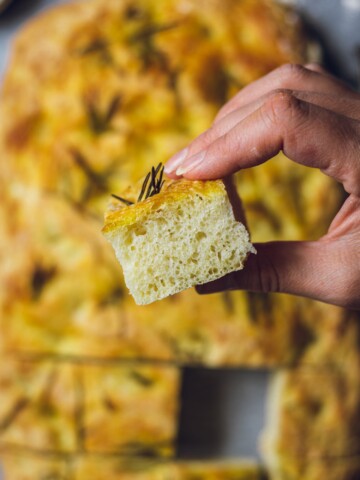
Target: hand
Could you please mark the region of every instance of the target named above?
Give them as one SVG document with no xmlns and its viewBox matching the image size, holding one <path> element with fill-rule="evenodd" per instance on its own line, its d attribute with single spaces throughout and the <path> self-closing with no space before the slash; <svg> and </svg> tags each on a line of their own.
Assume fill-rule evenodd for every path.
<svg viewBox="0 0 360 480">
<path fill-rule="evenodd" d="M 244 88 L 220 110 L 211 128 L 198 137 L 186 148 L 170 159 L 164 171 L 173 178 L 184 177 L 191 179 L 213 179 L 225 177 L 241 169 L 256 166 L 268 160 L 282 150 L 288 158 L 300 164 L 316 168 L 340 182 L 349 195 L 331 224 L 327 234 L 317 241 L 301 242 L 275 242 L 255 244 L 258 254 L 250 256 L 244 270 L 232 273 L 218 280 L 197 288 L 200 293 L 210 293 L 224 290 L 239 289 L 266 292 L 281 292 L 304 296 L 330 303 L 356 309 L 360 309 L 360 95 L 315 65 L 285 65 Z"/>
</svg>

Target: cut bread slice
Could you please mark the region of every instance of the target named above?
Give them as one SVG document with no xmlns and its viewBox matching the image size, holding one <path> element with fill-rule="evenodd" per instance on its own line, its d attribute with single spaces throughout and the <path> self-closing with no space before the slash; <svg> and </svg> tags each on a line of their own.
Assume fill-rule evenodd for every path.
<svg viewBox="0 0 360 480">
<path fill-rule="evenodd" d="M 176 181 L 166 180 L 161 191 L 143 201 L 124 207 L 111 205 L 105 217 L 104 235 L 111 243 L 118 259 L 123 268 L 126 283 L 137 304 L 148 304 L 198 284 L 202 284 L 219 278 L 230 272 L 242 269 L 249 252 L 256 252 L 250 242 L 248 233 L 244 225 L 236 220 L 224 183 L 220 180 L 212 181 L 190 181 L 182 179 Z"/>
</svg>

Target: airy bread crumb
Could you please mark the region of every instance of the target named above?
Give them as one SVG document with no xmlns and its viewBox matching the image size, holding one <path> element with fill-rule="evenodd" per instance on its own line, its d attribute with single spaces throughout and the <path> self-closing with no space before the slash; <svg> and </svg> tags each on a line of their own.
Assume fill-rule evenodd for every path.
<svg viewBox="0 0 360 480">
<path fill-rule="evenodd" d="M 117 257 L 123 268 L 126 284 L 137 304 L 142 305 L 154 302 L 193 286 L 215 280 L 233 271 L 242 269 L 249 253 L 255 251 L 249 240 L 249 235 L 243 224 L 235 220 L 233 210 L 224 185 L 221 180 L 203 182 L 182 180 L 167 181 L 160 193 L 141 202 L 115 210 L 113 204 L 106 215 L 103 233 L 113 246 Z"/>
</svg>

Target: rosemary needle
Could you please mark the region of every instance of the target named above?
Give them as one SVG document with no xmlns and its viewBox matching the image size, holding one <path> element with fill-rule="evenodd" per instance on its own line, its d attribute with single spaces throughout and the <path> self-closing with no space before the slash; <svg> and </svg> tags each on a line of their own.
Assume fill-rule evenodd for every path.
<svg viewBox="0 0 360 480">
<path fill-rule="evenodd" d="M 145 192 L 146 187 L 151 174 L 150 175 L 150 171 L 146 176 L 145 181 L 144 181 L 137 201 L 140 202 L 142 199 Z"/>
<path fill-rule="evenodd" d="M 132 202 L 124 198 L 114 194 L 111 194 L 111 196 L 125 204 L 129 206 L 134 204 L 134 202 Z"/>
<path fill-rule="evenodd" d="M 164 168 L 163 164 L 159 163 L 156 168 L 152 167 L 150 172 L 146 176 L 143 182 L 137 201 L 137 203 L 147 199 L 161 192 L 161 190 L 166 180 L 163 180 Z M 111 194 L 114 198 L 129 206 L 135 203 L 124 198 L 114 194 Z"/>
</svg>

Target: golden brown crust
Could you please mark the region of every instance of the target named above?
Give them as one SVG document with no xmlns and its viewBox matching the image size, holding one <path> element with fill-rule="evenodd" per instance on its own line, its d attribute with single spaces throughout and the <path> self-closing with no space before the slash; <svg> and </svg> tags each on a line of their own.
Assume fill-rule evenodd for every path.
<svg viewBox="0 0 360 480">
<path fill-rule="evenodd" d="M 142 221 L 149 213 L 169 204 L 181 202 L 182 198 L 190 197 L 197 194 L 206 197 L 210 197 L 218 195 L 224 195 L 225 189 L 223 182 L 221 180 L 211 181 L 191 181 L 184 179 L 174 181 L 166 180 L 159 194 L 150 197 L 143 201 L 136 203 L 136 199 L 134 204 L 126 207 L 120 205 L 118 209 L 114 210 L 114 202 L 105 214 L 105 224 L 102 231 L 106 234 L 121 226 L 130 225 Z"/>
</svg>

